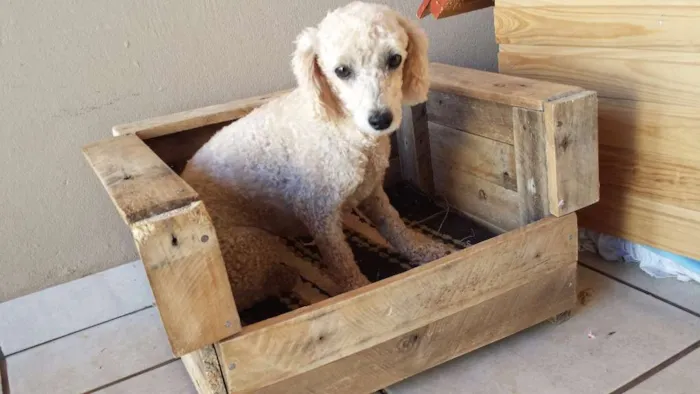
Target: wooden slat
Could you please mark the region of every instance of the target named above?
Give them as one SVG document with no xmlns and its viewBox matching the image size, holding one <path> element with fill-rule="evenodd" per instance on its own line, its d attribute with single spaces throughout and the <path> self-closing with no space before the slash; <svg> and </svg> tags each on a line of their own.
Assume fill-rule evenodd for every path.
<svg viewBox="0 0 700 394">
<path fill-rule="evenodd" d="M 608 99 L 600 98 L 599 103 L 599 135 L 600 145 L 633 150 L 637 153 L 672 156 L 685 163 L 700 161 L 700 112 L 695 108 L 633 101 Z"/>
<path fill-rule="evenodd" d="M 218 351 L 224 365 L 235 365 L 232 369 L 224 368 L 228 389 L 233 392 L 243 392 L 276 383 L 370 348 L 471 307 L 565 267 L 570 267 L 577 257 L 577 230 L 575 214 L 560 218 L 549 218 L 481 243 L 418 268 L 316 304 L 245 328 L 240 335 L 219 344 Z"/>
<path fill-rule="evenodd" d="M 697 65 L 700 55 L 692 54 L 696 61 L 693 65 L 690 58 L 683 62 L 664 60 L 649 60 L 648 51 L 608 49 L 583 50 L 575 48 L 502 45 L 499 54 L 499 70 L 506 74 L 572 84 L 596 91 L 601 97 L 685 106 L 700 106 L 700 76 Z M 663 52 L 657 52 L 657 56 L 665 56 Z"/>
<path fill-rule="evenodd" d="M 500 233 L 517 228 L 521 225 L 519 205 L 520 198 L 517 192 L 505 188 L 454 168 L 451 163 L 434 158 L 433 163 L 436 195 L 446 199 L 450 206 L 475 218 Z"/>
<path fill-rule="evenodd" d="M 431 162 L 431 152 L 430 141 L 428 133 L 428 126 L 426 108 L 425 104 L 421 104 L 410 108 L 406 108 L 403 112 L 403 117 L 401 127 L 396 133 L 401 171 L 402 178 L 410 182 L 426 193 L 432 193 L 433 189 L 433 178 Z"/>
<path fill-rule="evenodd" d="M 546 103 L 544 117 L 546 142 L 549 212 L 556 216 L 568 214 L 597 202 L 599 198 L 599 188 L 597 102 L 596 93 L 588 91 Z"/>
<path fill-rule="evenodd" d="M 182 209 L 135 223 L 131 229 L 140 255 L 145 267 L 154 296 L 174 353 L 180 356 L 216 342 L 240 331 L 240 323 L 215 230 L 202 202 L 198 201 Z"/>
<path fill-rule="evenodd" d="M 0 318 L 0 347 L 3 353 L 8 356 L 29 348 L 70 334 L 150 306 L 154 302 L 141 261 L 137 261 L 117 267 L 83 278 L 53 287 L 12 300 L 0 304 L 0 315 L 7 318 Z"/>
<path fill-rule="evenodd" d="M 450 163 L 451 170 L 464 172 L 513 191 L 517 189 L 515 174 L 516 172 L 514 146 L 476 135 L 459 131 L 430 122 L 430 144 L 434 158 L 445 163 Z"/>
<path fill-rule="evenodd" d="M 297 376 L 283 382 L 266 387 L 256 392 L 262 394 L 286 394 L 291 392 L 306 393 L 328 393 L 343 394 L 370 393 L 449 360 L 510 335 L 572 308 L 575 303 L 575 286 L 576 264 L 572 263 L 568 265 L 488 300 L 447 317 L 350 356 Z"/>
<path fill-rule="evenodd" d="M 241 118 L 272 99 L 287 94 L 291 90 L 286 90 L 270 94 L 254 97 L 177 113 L 121 125 L 114 126 L 112 131 L 114 136 L 127 135 L 137 135 L 143 139 L 148 139 L 219 123 L 231 121 Z"/>
<path fill-rule="evenodd" d="M 213 345 L 210 345 L 203 348 L 182 356 L 182 361 L 199 394 L 226 394 L 227 391 L 223 380 L 223 376 L 219 360 Z"/>
<path fill-rule="evenodd" d="M 527 110 L 519 108 L 512 108 L 512 117 L 514 126 L 513 131 L 515 142 L 515 156 L 517 187 L 520 198 L 520 214 L 522 224 L 527 224 L 548 216 L 549 212 L 547 160 L 545 125 L 543 112 Z"/>
<path fill-rule="evenodd" d="M 688 7 L 648 6 L 621 6 L 614 1 L 602 6 L 585 7 L 578 2 L 570 3 L 566 5 L 541 7 L 497 7 L 494 12 L 496 38 L 499 43 L 504 44 L 567 46 L 576 46 L 649 49 L 669 51 L 697 52 L 700 48 L 700 27 L 697 23 L 700 13 L 698 3 Z"/>
<path fill-rule="evenodd" d="M 455 129 L 464 131 L 512 145 L 513 141 L 513 126 L 512 107 L 507 105 L 439 92 L 431 90 L 427 104 L 428 117 L 431 122 L 446 126 Z"/>
<path fill-rule="evenodd" d="M 496 7 L 518 7 L 551 6 L 614 6 L 618 7 L 625 6 L 697 6 L 697 0 L 615 0 L 614 2 L 603 0 L 576 0 L 574 4 L 571 0 L 495 0 Z"/>
<path fill-rule="evenodd" d="M 148 309 L 105 323 L 14 355 L 7 359 L 11 393 L 83 393 L 143 371 L 172 359 L 171 349 L 155 308 Z"/>
<path fill-rule="evenodd" d="M 578 87 L 488 72 L 437 63 L 432 63 L 430 67 L 431 81 L 431 90 L 488 101 L 513 106 L 536 110 L 543 110 L 545 101 L 583 90 Z"/>
<path fill-rule="evenodd" d="M 601 232 L 618 236 L 631 241 L 653 246 L 661 249 L 700 260 L 700 245 L 697 238 L 700 233 L 700 212 L 654 201 L 644 197 L 635 192 L 610 185 L 601 189 L 601 199 L 599 203 L 580 211 L 580 221 L 582 226 Z"/>
<path fill-rule="evenodd" d="M 700 156 L 691 161 L 680 159 L 672 154 L 666 155 L 660 155 L 604 146 L 600 146 L 600 179 L 602 187 L 609 185 L 619 186 L 645 198 L 654 201 L 700 212 Z"/>
<path fill-rule="evenodd" d="M 198 195 L 192 188 L 155 155 L 141 139 L 133 135 L 127 135 L 106 140 L 89 145 L 83 148 L 85 156 L 102 183 L 117 209 L 124 220 L 129 225 L 144 219 L 186 206 L 198 200 Z"/>
</svg>

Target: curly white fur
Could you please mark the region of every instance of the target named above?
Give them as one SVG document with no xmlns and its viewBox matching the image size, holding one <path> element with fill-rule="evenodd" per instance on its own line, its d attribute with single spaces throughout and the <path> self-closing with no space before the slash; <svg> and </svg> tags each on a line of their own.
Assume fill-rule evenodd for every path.
<svg viewBox="0 0 700 394">
<path fill-rule="evenodd" d="M 288 252 L 279 237 L 297 235 L 300 229 L 308 230 L 313 237 L 332 278 L 347 290 L 369 283 L 357 267 L 342 230 L 342 213 L 357 207 L 366 213 L 392 245 L 412 259 L 423 262 L 432 260 L 449 252 L 445 246 L 429 240 L 406 228 L 396 211 L 392 208 L 382 187 L 390 151 L 389 134 L 397 129 L 400 122 L 402 105 L 412 105 L 426 101 L 428 88 L 427 40 L 422 30 L 386 6 L 359 2 L 353 2 L 328 14 L 317 27 L 304 30 L 298 38 L 292 65 L 299 87 L 287 95 L 270 102 L 220 131 L 192 157 L 182 175 L 199 193 L 213 218 L 237 303 L 244 309 L 264 297 L 290 290 L 297 276 L 281 263 Z M 379 131 L 369 123 L 370 116 L 378 111 L 390 112 L 392 119 L 388 127 Z M 392 71 L 386 61 L 394 53 L 403 58 L 400 66 Z M 334 72 L 340 65 L 352 70 L 352 77 L 343 79 Z"/>
</svg>

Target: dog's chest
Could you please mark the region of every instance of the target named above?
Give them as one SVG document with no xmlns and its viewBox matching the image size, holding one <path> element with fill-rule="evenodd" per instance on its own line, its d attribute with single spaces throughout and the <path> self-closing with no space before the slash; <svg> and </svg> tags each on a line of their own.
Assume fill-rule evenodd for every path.
<svg viewBox="0 0 700 394">
<path fill-rule="evenodd" d="M 362 179 L 346 202 L 346 206 L 354 207 L 369 196 L 375 188 L 382 183 L 389 163 L 390 147 L 390 141 L 388 137 L 382 137 L 375 148 L 366 151 L 366 161 L 361 169 L 362 173 L 360 179 Z"/>
</svg>

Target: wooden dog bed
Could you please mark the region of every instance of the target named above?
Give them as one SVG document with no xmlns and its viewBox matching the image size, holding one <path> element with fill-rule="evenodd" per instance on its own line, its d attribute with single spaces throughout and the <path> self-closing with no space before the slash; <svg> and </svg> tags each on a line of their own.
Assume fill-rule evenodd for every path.
<svg viewBox="0 0 700 394">
<path fill-rule="evenodd" d="M 393 203 L 408 225 L 462 250 L 418 268 L 396 253 L 360 213 L 345 217 L 346 234 L 362 272 L 375 283 L 342 295 L 323 272 L 321 260 L 309 239 L 289 239 L 289 264 L 299 269 L 302 279 L 292 293 L 280 299 L 269 299 L 244 312 L 236 309 L 213 226 L 202 202 L 192 188 L 177 175 L 194 152 L 222 126 L 239 118 L 278 94 L 213 106 L 115 127 L 115 137 L 84 147 L 84 153 L 133 234 L 174 353 L 182 357 L 199 393 L 369 393 L 543 321 L 574 307 L 577 252 L 577 228 L 575 211 L 598 201 L 597 104 L 596 93 L 579 88 L 432 63 L 429 102 L 406 110 L 400 131 L 393 138 L 394 149 L 385 184 Z"/>
</svg>

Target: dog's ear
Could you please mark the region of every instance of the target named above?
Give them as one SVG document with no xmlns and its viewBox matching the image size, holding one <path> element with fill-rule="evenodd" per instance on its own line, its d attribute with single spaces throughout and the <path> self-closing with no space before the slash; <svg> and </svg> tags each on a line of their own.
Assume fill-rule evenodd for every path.
<svg viewBox="0 0 700 394">
<path fill-rule="evenodd" d="M 402 16 L 398 16 L 401 25 L 408 35 L 408 41 L 407 54 L 403 68 L 403 81 L 402 85 L 403 101 L 403 105 L 415 105 L 427 101 L 427 96 L 430 84 L 429 75 L 428 52 L 428 40 L 426 35 L 422 28 L 415 23 L 406 19 Z"/>
<path fill-rule="evenodd" d="M 296 48 L 292 60 L 292 68 L 300 89 L 308 95 L 314 106 L 314 110 L 319 117 L 325 120 L 334 120 L 340 118 L 344 112 L 341 104 L 331 87 L 318 62 L 318 56 L 316 51 L 318 30 L 315 28 L 307 28 L 297 37 L 296 44 Z"/>
</svg>

